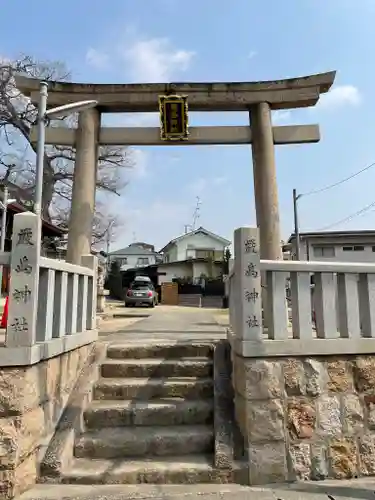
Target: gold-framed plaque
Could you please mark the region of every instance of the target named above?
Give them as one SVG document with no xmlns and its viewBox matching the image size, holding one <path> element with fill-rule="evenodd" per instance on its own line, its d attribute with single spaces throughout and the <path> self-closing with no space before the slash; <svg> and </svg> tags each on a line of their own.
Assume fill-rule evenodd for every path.
<svg viewBox="0 0 375 500">
<path fill-rule="evenodd" d="M 160 126 L 160 136 L 163 141 L 179 141 L 188 139 L 188 109 L 187 96 L 173 95 L 169 95 L 165 96 L 159 96 Z"/>
</svg>

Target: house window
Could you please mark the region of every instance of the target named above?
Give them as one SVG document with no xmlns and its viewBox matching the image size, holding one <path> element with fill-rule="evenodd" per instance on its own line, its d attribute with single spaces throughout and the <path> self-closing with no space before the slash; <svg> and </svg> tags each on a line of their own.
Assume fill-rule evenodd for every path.
<svg viewBox="0 0 375 500">
<path fill-rule="evenodd" d="M 208 249 L 197 249 L 196 252 L 196 258 L 214 258 L 214 250 Z"/>
<path fill-rule="evenodd" d="M 145 266 L 149 265 L 149 258 L 138 258 L 137 263 L 138 266 Z"/>
<path fill-rule="evenodd" d="M 121 265 L 126 265 L 128 264 L 128 260 L 125 256 L 125 258 L 122 258 L 120 261 L 120 265 L 123 266 Z"/>
<path fill-rule="evenodd" d="M 334 257 L 335 255 L 335 251 L 334 247 L 330 246 L 314 246 L 313 248 L 313 252 L 315 257 Z"/>
<path fill-rule="evenodd" d="M 343 247 L 343 251 L 364 251 L 364 246 L 360 245 L 356 245 L 354 246 L 345 246 Z"/>
</svg>

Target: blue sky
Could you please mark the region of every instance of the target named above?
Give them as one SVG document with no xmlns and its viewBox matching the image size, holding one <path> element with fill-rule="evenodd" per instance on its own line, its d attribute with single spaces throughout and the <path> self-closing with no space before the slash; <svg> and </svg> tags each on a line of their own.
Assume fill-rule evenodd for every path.
<svg viewBox="0 0 375 500">
<path fill-rule="evenodd" d="M 322 140 L 319 144 L 277 147 L 276 154 L 282 236 L 287 239 L 293 227 L 292 189 L 305 193 L 339 180 L 375 161 L 375 97 L 374 92 L 375 4 L 374 0 L 283 0 L 237 0 L 230 2 L 219 0 L 191 0 L 185 3 L 174 0 L 110 0 L 106 3 L 92 0 L 66 0 L 62 2 L 14 0 L 2 3 L 0 42 L 0 54 L 10 58 L 24 52 L 41 59 L 63 60 L 71 70 L 75 81 L 112 83 L 170 81 L 247 81 L 286 78 L 333 70 L 338 72 L 333 90 L 314 108 L 275 114 L 274 122 L 278 124 L 320 123 Z M 120 198 L 108 198 L 110 210 L 121 215 L 124 224 L 112 248 L 124 246 L 135 239 L 146 241 L 160 247 L 183 232 L 184 225 L 191 223 L 197 195 L 201 200 L 199 225 L 230 239 L 236 227 L 255 224 L 251 153 L 250 146 L 190 147 L 136 148 L 133 153 L 136 164 L 133 170 L 124 172 L 129 181 Z M 301 231 L 318 230 L 345 218 L 375 200 L 375 168 L 336 188 L 317 195 L 302 197 L 299 204 Z M 190 125 L 248 124 L 247 113 L 190 113 Z M 331 229 L 361 229 L 374 227 L 375 213 L 370 209 L 362 215 Z M 157 124 L 157 117 L 120 115 L 115 118 L 116 124 Z"/>
</svg>

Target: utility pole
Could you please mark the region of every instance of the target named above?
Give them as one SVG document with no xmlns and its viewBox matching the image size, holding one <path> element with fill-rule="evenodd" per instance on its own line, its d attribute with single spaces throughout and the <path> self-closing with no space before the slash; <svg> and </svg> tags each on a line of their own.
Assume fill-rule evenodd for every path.
<svg viewBox="0 0 375 500">
<path fill-rule="evenodd" d="M 301 195 L 297 195 L 296 189 L 293 189 L 293 201 L 294 223 L 294 231 L 296 242 L 296 260 L 300 260 L 300 234 L 299 230 L 298 213 L 298 204 L 297 202 Z"/>
</svg>

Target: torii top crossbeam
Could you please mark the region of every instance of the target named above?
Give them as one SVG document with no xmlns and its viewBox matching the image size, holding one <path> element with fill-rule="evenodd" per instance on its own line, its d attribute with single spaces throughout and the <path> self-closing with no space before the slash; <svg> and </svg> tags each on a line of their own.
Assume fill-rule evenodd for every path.
<svg viewBox="0 0 375 500">
<path fill-rule="evenodd" d="M 158 95 L 171 93 L 187 95 L 190 111 L 246 111 L 253 105 L 258 103 L 267 102 L 272 110 L 306 107 L 315 105 L 319 98 L 320 94 L 328 92 L 334 81 L 336 72 L 330 72 L 296 78 L 271 81 L 247 82 L 179 83 L 119 84 L 94 84 L 53 81 L 49 82 L 49 105 L 56 106 L 78 101 L 89 100 L 98 100 L 101 112 L 153 112 L 158 111 Z M 16 87 L 34 102 L 38 101 L 40 80 L 16 75 Z"/>
</svg>

